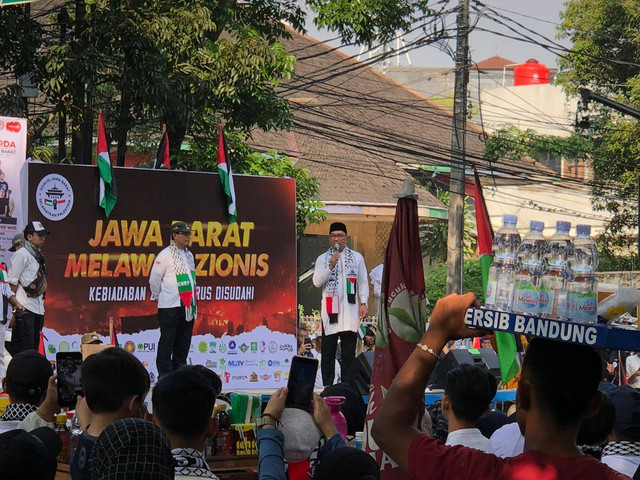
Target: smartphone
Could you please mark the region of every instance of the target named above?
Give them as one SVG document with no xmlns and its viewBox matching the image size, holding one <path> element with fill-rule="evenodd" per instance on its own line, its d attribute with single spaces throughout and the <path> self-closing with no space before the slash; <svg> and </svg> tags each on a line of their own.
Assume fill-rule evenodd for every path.
<svg viewBox="0 0 640 480">
<path fill-rule="evenodd" d="M 82 356 L 81 352 L 57 352 L 56 357 L 57 384 L 58 400 L 59 405 L 63 407 L 75 407 L 78 394 L 83 396 L 81 384 L 81 376 Z"/>
<path fill-rule="evenodd" d="M 311 409 L 311 405 L 316 376 L 319 363 L 317 359 L 304 356 L 294 356 L 291 363 L 288 382 L 288 394 L 285 403 L 286 407 L 290 407 L 302 409 L 308 411 Z"/>
<path fill-rule="evenodd" d="M 306 344 L 311 345 L 312 343 L 311 339 L 309 337 L 305 337 L 307 338 L 304 338 L 303 342 L 306 346 Z"/>
</svg>

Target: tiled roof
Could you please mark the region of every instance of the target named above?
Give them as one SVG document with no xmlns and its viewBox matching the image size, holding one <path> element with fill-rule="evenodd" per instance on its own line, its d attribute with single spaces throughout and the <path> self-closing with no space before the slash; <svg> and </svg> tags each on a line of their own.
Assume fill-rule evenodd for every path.
<svg viewBox="0 0 640 480">
<path fill-rule="evenodd" d="M 290 100 L 290 107 L 295 119 L 292 129 L 287 132 L 264 132 L 258 129 L 252 132 L 252 146 L 262 151 L 276 150 L 291 157 L 298 167 L 307 168 L 320 183 L 320 197 L 324 202 L 371 203 L 395 203 L 390 195 L 401 190 L 403 180 L 411 176 L 404 167 L 424 163 L 435 165 L 450 165 L 452 118 L 451 113 L 370 68 L 311 38 L 291 32 L 292 38 L 283 40 L 286 50 L 297 55 L 296 76 L 281 85 L 279 93 Z M 482 159 L 483 139 L 480 129 L 467 123 L 467 158 L 483 168 L 491 167 Z M 531 162 L 495 162 L 493 166 L 515 173 L 534 172 L 538 168 Z M 443 206 L 440 202 L 424 188 L 417 188 L 420 206 Z"/>
<path fill-rule="evenodd" d="M 513 70 L 517 65 L 517 63 L 511 60 L 496 55 L 476 63 L 474 65 L 475 69 L 486 70 L 501 70 L 506 67 L 508 71 L 509 70 Z"/>
</svg>

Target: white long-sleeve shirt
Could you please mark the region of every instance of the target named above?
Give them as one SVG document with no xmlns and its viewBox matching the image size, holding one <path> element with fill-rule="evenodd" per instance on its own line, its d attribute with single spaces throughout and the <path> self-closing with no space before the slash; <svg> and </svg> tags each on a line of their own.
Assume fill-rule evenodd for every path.
<svg viewBox="0 0 640 480">
<path fill-rule="evenodd" d="M 37 297 L 28 297 L 22 285 L 30 285 L 35 279 L 39 269 L 39 263 L 29 252 L 26 248 L 21 248 L 15 252 L 11 260 L 9 270 L 7 275 L 9 284 L 17 285 L 16 299 L 28 310 L 36 314 L 45 315 L 43 294 Z"/>
<path fill-rule="evenodd" d="M 354 304 L 348 303 L 347 290 L 347 275 L 345 262 L 347 246 L 341 253 L 339 261 L 343 267 L 339 269 L 338 264 L 333 268 L 338 268 L 338 280 L 337 278 L 339 305 L 338 322 L 330 325 L 326 307 L 327 284 L 331 273 L 326 261 L 326 252 L 320 255 L 316 260 L 313 278 L 313 282 L 315 286 L 322 289 L 322 299 L 321 312 L 324 334 L 329 335 L 345 331 L 357 332 L 360 323 L 359 306 L 368 302 L 369 292 L 368 278 L 365 263 L 361 254 L 351 249 L 355 259 L 357 280 L 356 285 L 357 298 Z"/>
<path fill-rule="evenodd" d="M 636 354 L 628 356 L 626 360 L 625 365 L 626 374 L 627 378 L 631 377 L 640 367 L 640 355 Z M 629 385 L 636 389 L 640 388 L 640 376 L 638 376 L 634 378 L 634 380 L 629 382 Z"/>
<path fill-rule="evenodd" d="M 151 270 L 149 280 L 150 288 L 153 298 L 158 300 L 158 308 L 171 308 L 181 306 L 177 283 L 176 272 L 169 246 L 160 252 L 157 257 Z M 195 263 L 193 255 L 189 250 L 178 250 L 183 262 L 187 267 L 189 271 L 195 270 Z"/>
</svg>

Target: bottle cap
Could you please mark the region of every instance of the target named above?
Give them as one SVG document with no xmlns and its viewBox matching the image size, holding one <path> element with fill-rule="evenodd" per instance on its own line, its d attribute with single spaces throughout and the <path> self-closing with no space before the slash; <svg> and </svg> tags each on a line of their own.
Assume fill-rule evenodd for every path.
<svg viewBox="0 0 640 480">
<path fill-rule="evenodd" d="M 507 225 L 516 227 L 517 221 L 517 215 L 506 214 L 504 215 L 503 216 L 503 226 L 507 226 Z"/>
<path fill-rule="evenodd" d="M 571 223 L 570 222 L 562 221 L 557 221 L 556 224 L 556 231 L 564 233 L 568 233 L 571 227 Z"/>
<path fill-rule="evenodd" d="M 537 232 L 541 232 L 543 231 L 545 226 L 544 222 L 532 220 L 531 222 L 530 220 L 530 230 L 533 231 Z"/>
<path fill-rule="evenodd" d="M 591 225 L 577 225 L 576 228 L 576 234 L 579 236 L 590 236 L 591 234 Z"/>
</svg>

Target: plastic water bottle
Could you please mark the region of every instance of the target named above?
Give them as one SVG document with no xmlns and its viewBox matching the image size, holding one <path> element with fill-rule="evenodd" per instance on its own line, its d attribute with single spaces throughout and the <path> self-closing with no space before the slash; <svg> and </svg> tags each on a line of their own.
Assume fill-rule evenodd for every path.
<svg viewBox="0 0 640 480">
<path fill-rule="evenodd" d="M 567 309 L 567 283 L 569 275 L 569 260 L 573 253 L 573 247 L 569 233 L 571 222 L 559 221 L 556 224 L 556 231 L 548 243 L 545 255 L 546 267 L 545 271 L 541 278 L 538 306 L 539 315 L 545 318 L 566 319 Z"/>
<path fill-rule="evenodd" d="M 591 230 L 591 225 L 576 225 L 576 231 L 577 235 L 574 241 L 574 251 L 571 261 L 572 278 L 568 285 L 568 318 L 573 321 L 581 323 L 595 323 L 597 319 L 597 281 L 595 274 L 598 264 L 598 254 L 596 246 L 590 236 Z"/>
<path fill-rule="evenodd" d="M 541 275 L 543 274 L 544 258 L 547 244 L 543 235 L 544 223 L 539 221 L 530 221 L 530 231 L 523 240 L 518 250 L 518 256 L 519 266 L 515 276 L 515 289 L 512 310 L 517 313 L 532 315 L 537 315 Z"/>
<path fill-rule="evenodd" d="M 521 241 L 520 235 L 516 228 L 517 222 L 517 216 L 508 214 L 503 216 L 503 222 L 502 226 L 495 236 L 492 249 L 494 257 L 494 260 L 490 268 L 486 294 L 485 299 L 485 305 L 490 308 L 505 311 L 510 311 L 517 267 L 517 254 Z"/>
<path fill-rule="evenodd" d="M 69 463 L 73 462 L 72 461 L 73 457 L 76 453 L 79 438 L 82 434 L 82 428 L 78 419 L 77 415 L 74 413 L 70 423 L 70 446 Z"/>
</svg>

